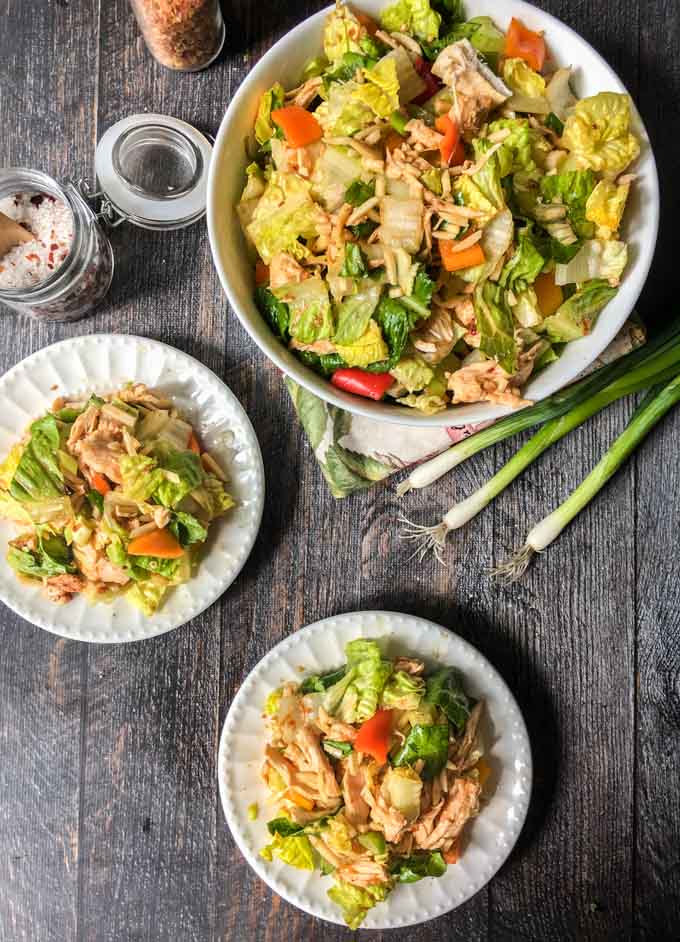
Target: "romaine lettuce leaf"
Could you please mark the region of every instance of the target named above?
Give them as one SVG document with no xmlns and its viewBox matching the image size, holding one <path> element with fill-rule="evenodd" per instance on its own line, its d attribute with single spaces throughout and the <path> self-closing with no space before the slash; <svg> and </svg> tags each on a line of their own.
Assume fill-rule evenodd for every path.
<svg viewBox="0 0 680 942">
<path fill-rule="evenodd" d="M 528 119 L 520 118 L 513 119 L 499 119 L 490 124 L 488 130 L 489 136 L 500 130 L 510 130 L 510 136 L 505 139 L 497 152 L 499 164 L 499 171 L 501 178 L 518 171 L 530 172 L 536 168 L 536 163 L 533 152 L 534 139 L 537 133 L 530 127 Z"/>
<path fill-rule="evenodd" d="M 5 491 L 0 491 L 0 519 L 23 524 L 31 524 L 33 521 L 25 506 L 13 498 L 10 494 Z"/>
<path fill-rule="evenodd" d="M 590 332 L 600 312 L 616 293 L 617 289 L 604 280 L 595 280 L 585 284 L 564 303 L 560 307 L 554 314 L 544 320 L 543 326 L 550 339 L 555 342 L 568 342 L 579 338 Z"/>
<path fill-rule="evenodd" d="M 586 210 L 587 202 L 596 185 L 596 176 L 590 169 L 584 171 L 565 171 L 561 173 L 544 176 L 541 181 L 541 194 L 546 202 L 554 201 L 563 203 L 567 206 L 568 218 L 578 238 L 591 238 L 594 232 L 594 225 L 586 219 Z"/>
<path fill-rule="evenodd" d="M 345 244 L 344 261 L 339 273 L 341 277 L 359 278 L 363 278 L 367 276 L 368 272 L 366 260 L 361 248 L 357 243 L 351 243 L 349 242 Z"/>
<path fill-rule="evenodd" d="M 558 264 L 555 268 L 555 283 L 560 286 L 581 283 L 596 279 L 604 279 L 613 285 L 618 284 L 627 262 L 627 246 L 625 242 L 613 240 L 599 240 L 595 239 L 584 242 L 578 253 L 566 264 Z"/>
<path fill-rule="evenodd" d="M 346 189 L 344 197 L 344 201 L 354 207 L 358 207 L 375 195 L 375 181 L 366 182 L 357 177 Z"/>
<path fill-rule="evenodd" d="M 126 455 L 122 456 L 119 463 L 122 480 L 122 493 L 131 500 L 143 502 L 149 500 L 163 479 L 162 473 L 158 469 L 157 461 L 149 456 L 139 454 L 135 455 Z"/>
<path fill-rule="evenodd" d="M 543 322 L 543 317 L 538 307 L 538 303 L 536 294 L 533 288 L 529 288 L 517 295 L 516 303 L 512 308 L 512 314 L 515 319 L 522 327 L 527 328 L 538 327 Z"/>
<path fill-rule="evenodd" d="M 363 82 L 358 85 L 354 92 L 353 98 L 368 106 L 376 116 L 387 120 L 394 110 L 399 108 L 399 83 L 394 59 L 387 56 L 382 59 L 372 68 L 363 70 Z"/>
<path fill-rule="evenodd" d="M 332 64 L 338 61 L 347 53 L 362 53 L 360 42 L 366 31 L 362 27 L 354 14 L 348 6 L 343 3 L 336 5 L 325 21 L 323 36 L 323 46 L 325 55 Z"/>
<path fill-rule="evenodd" d="M 501 287 L 487 282 L 478 286 L 474 295 L 475 311 L 480 338 L 480 350 L 488 356 L 494 358 L 510 375 L 516 371 L 517 352 L 514 334 L 514 325 L 512 316 L 505 304 Z"/>
<path fill-rule="evenodd" d="M 505 58 L 503 65 L 503 81 L 517 94 L 524 95 L 530 98 L 541 98 L 546 96 L 546 84 L 544 78 L 536 72 L 521 58 Z"/>
<path fill-rule="evenodd" d="M 339 344 L 335 342 L 337 352 L 349 366 L 358 367 L 365 367 L 373 363 L 383 361 L 389 356 L 389 349 L 383 337 L 378 323 L 374 320 L 370 319 L 364 333 L 355 341 L 351 344 Z"/>
<path fill-rule="evenodd" d="M 154 491 L 153 497 L 162 505 L 169 508 L 174 508 L 188 494 L 200 486 L 205 477 L 199 456 L 191 451 L 177 451 L 171 450 L 164 454 L 159 460 L 160 467 L 171 474 L 173 479 L 164 476 Z"/>
<path fill-rule="evenodd" d="M 425 681 L 421 678 L 400 670 L 393 673 L 386 683 L 382 696 L 382 705 L 386 708 L 396 708 L 402 710 L 416 710 L 426 689 Z"/>
<path fill-rule="evenodd" d="M 334 329 L 332 311 L 325 281 L 321 277 L 315 276 L 306 279 L 299 283 L 290 283 L 277 288 L 272 292 L 277 299 L 287 304 L 290 314 L 289 330 L 292 337 L 305 344 L 310 344 L 317 340 L 331 338 Z"/>
<path fill-rule="evenodd" d="M 336 670 L 323 675 L 312 675 L 306 679 L 300 686 L 300 693 L 305 694 L 317 692 L 322 693 L 342 679 L 347 674 L 347 665 Z"/>
<path fill-rule="evenodd" d="M 486 162 L 480 170 L 473 174 L 472 179 L 487 200 L 498 210 L 503 210 L 505 206 L 504 192 L 501 183 L 501 167 L 497 151 Z M 473 145 L 475 159 L 479 160 L 493 145 L 485 138 L 474 138 Z"/>
<path fill-rule="evenodd" d="M 353 52 L 346 52 L 336 65 L 331 69 L 327 69 L 323 77 L 323 88 L 327 94 L 331 84 L 335 82 L 346 82 L 354 79 L 358 69 L 371 68 L 376 64 L 377 59 L 361 53 Z"/>
<path fill-rule="evenodd" d="M 220 516 L 228 510 L 235 506 L 235 502 L 233 498 L 226 490 L 222 481 L 213 475 L 206 475 L 201 485 L 191 492 L 192 499 L 198 503 L 207 515 L 210 521 Z"/>
<path fill-rule="evenodd" d="M 35 551 L 17 547 L 10 544 L 7 555 L 7 560 L 9 564 L 15 571 L 27 576 L 36 578 L 47 577 L 68 573 L 74 573 L 76 569 L 71 551 L 62 535 L 54 533 L 47 527 L 37 526 L 35 532 L 37 547 Z"/>
<path fill-rule="evenodd" d="M 290 338 L 290 311 L 287 304 L 281 301 L 266 287 L 260 286 L 255 289 L 254 299 L 259 311 L 269 324 L 273 332 L 286 344 Z"/>
<path fill-rule="evenodd" d="M 471 704 L 470 700 L 463 689 L 461 675 L 455 668 L 445 667 L 432 674 L 427 680 L 426 692 L 424 698 L 425 702 L 439 707 L 447 717 L 458 733 L 462 732 L 470 714 Z"/>
<path fill-rule="evenodd" d="M 340 881 L 327 892 L 330 900 L 342 909 L 344 919 L 349 928 L 355 930 L 360 926 L 368 911 L 378 903 L 386 899 L 391 887 L 387 885 L 374 885 L 363 888 Z"/>
<path fill-rule="evenodd" d="M 133 587 L 125 593 L 125 598 L 146 616 L 151 617 L 158 609 L 164 596 L 170 587 L 166 580 L 158 576 L 154 576 L 144 581 L 136 582 Z"/>
<path fill-rule="evenodd" d="M 545 265 L 545 259 L 537 249 L 529 229 L 525 228 L 519 231 L 517 235 L 517 246 L 513 254 L 504 267 L 499 280 L 501 285 L 517 294 L 522 292 L 535 281 Z"/>
<path fill-rule="evenodd" d="M 589 167 L 598 172 L 621 173 L 639 155 L 640 149 L 638 141 L 630 131 L 630 121 L 631 103 L 628 95 L 611 92 L 602 92 L 594 96 L 578 101 L 566 122 L 560 144 L 569 150 L 582 166 Z"/>
<path fill-rule="evenodd" d="M 314 858 L 312 846 L 307 836 L 302 833 L 294 833 L 284 836 L 278 831 L 273 834 L 273 841 L 261 850 L 259 855 L 269 862 L 275 857 L 287 864 L 296 868 L 306 870 L 314 870 Z"/>
<path fill-rule="evenodd" d="M 285 817 L 281 817 L 267 821 L 267 828 L 270 834 L 274 835 L 279 834 L 283 837 L 291 836 L 303 830 L 303 826 L 296 823 Z"/>
<path fill-rule="evenodd" d="M 191 545 L 198 542 L 203 542 L 207 539 L 208 532 L 201 522 L 191 514 L 181 511 L 173 511 L 171 522 L 168 527 L 180 544 L 184 547 Z"/>
<path fill-rule="evenodd" d="M 281 136 L 281 131 L 271 122 L 271 111 L 284 107 L 285 99 L 285 91 L 280 83 L 276 83 L 269 89 L 263 93 L 259 105 L 254 127 L 255 135 L 259 144 L 264 144 L 274 136 Z"/>
<path fill-rule="evenodd" d="M 358 207 L 363 199 L 356 203 L 350 197 L 350 189 L 355 194 L 359 187 L 375 189 L 358 179 L 362 171 L 361 160 L 357 154 L 347 148 L 328 145 L 316 162 L 311 177 L 312 185 L 311 194 L 330 212 L 335 211 L 346 201 Z"/>
<path fill-rule="evenodd" d="M 448 407 L 448 402 L 442 395 L 428 393 L 426 390 L 421 393 L 414 393 L 398 398 L 399 404 L 414 408 L 422 412 L 426 415 L 434 415 Z"/>
<path fill-rule="evenodd" d="M 324 129 L 326 136 L 352 136 L 374 120 L 374 114 L 371 107 L 356 94 L 361 85 L 355 81 L 349 81 L 345 83 L 335 83 L 330 87 L 327 100 L 320 105 L 313 113 Z"/>
<path fill-rule="evenodd" d="M 381 292 L 381 286 L 370 279 L 366 279 L 359 284 L 357 293 L 348 297 L 341 303 L 335 306 L 336 327 L 333 341 L 342 345 L 352 344 L 359 340 L 366 332 L 372 315 L 378 305 Z"/>
<path fill-rule="evenodd" d="M 397 0 L 397 2 L 384 9 L 381 14 L 381 23 L 384 29 L 390 32 L 397 32 L 404 31 L 415 35 L 418 39 L 430 42 L 437 39 L 441 22 L 441 16 L 431 8 L 429 0 Z"/>
<path fill-rule="evenodd" d="M 451 0 L 442 4 L 440 8 L 447 21 L 442 28 L 441 38 L 430 43 L 426 42 L 421 43 L 426 58 L 433 61 L 445 47 L 464 39 L 468 39 L 477 52 L 481 53 L 491 68 L 496 69 L 499 56 L 504 50 L 505 36 L 496 26 L 491 17 L 487 16 L 474 17 L 465 22 L 460 22 L 464 16 L 461 3 L 456 0 Z"/>
<path fill-rule="evenodd" d="M 349 722 L 362 722 L 370 718 L 376 711 L 386 682 L 392 671 L 392 662 L 382 659 L 380 650 L 376 642 L 358 639 L 347 644 L 345 649 L 349 669 L 354 671 L 354 676 L 343 697 L 343 702 L 348 696 L 353 705 L 351 720 L 347 718 L 347 714 L 343 711 L 343 719 Z"/>
<path fill-rule="evenodd" d="M 618 231 L 626 204 L 630 188 L 629 184 L 617 185 L 607 180 L 603 180 L 598 182 L 588 197 L 585 209 L 585 218 L 598 227 L 597 234 L 602 238 L 611 238 Z"/>
<path fill-rule="evenodd" d="M 31 436 L 24 446 L 9 487 L 9 492 L 12 497 L 22 503 L 39 501 L 44 498 L 59 497 L 65 493 L 64 480 L 57 458 L 57 452 L 60 446 L 60 432 L 56 418 L 49 414 L 31 424 L 29 431 Z"/>
<path fill-rule="evenodd" d="M 388 347 L 389 360 L 385 364 L 385 372 L 398 363 L 403 353 L 410 333 L 417 319 L 416 315 L 396 299 L 385 297 L 380 301 L 374 317 L 381 328 Z"/>
<path fill-rule="evenodd" d="M 5 459 L 0 466 L 0 487 L 4 490 L 8 490 L 17 468 L 23 451 L 23 447 L 19 442 L 13 446 Z"/>
<path fill-rule="evenodd" d="M 446 871 L 447 865 L 440 851 L 417 853 L 405 858 L 396 858 L 392 873 L 396 880 L 401 883 L 414 883 L 426 877 L 441 877 Z"/>
<path fill-rule="evenodd" d="M 424 763 L 421 773 L 422 780 L 428 781 L 435 777 L 445 767 L 448 757 L 449 731 L 449 724 L 438 724 L 430 726 L 416 725 L 412 727 L 401 747 L 393 758 L 393 765 L 397 767 L 406 765 L 411 766 L 418 760 L 422 759 Z"/>
<path fill-rule="evenodd" d="M 390 369 L 391 375 L 411 393 L 423 390 L 430 382 L 434 375 L 434 371 L 431 366 L 415 355 L 414 356 L 402 357 L 396 365 Z"/>
<path fill-rule="evenodd" d="M 317 234 L 317 210 L 310 196 L 310 184 L 295 174 L 273 172 L 266 189 L 259 201 L 255 210 L 252 221 L 247 227 L 247 233 L 265 263 L 269 264 L 273 256 L 279 252 L 287 252 L 298 258 L 304 257 L 308 251 L 297 239 L 302 238 L 309 239 Z"/>
</svg>

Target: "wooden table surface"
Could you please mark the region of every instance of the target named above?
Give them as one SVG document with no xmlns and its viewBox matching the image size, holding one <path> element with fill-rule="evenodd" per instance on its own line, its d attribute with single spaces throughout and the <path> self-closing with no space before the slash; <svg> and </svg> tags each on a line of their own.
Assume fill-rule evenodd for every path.
<svg viewBox="0 0 680 942">
<path fill-rule="evenodd" d="M 398 504 L 392 483 L 337 503 L 329 496 L 277 372 L 254 346 L 229 310 L 211 262 L 205 224 L 172 234 L 152 234 L 124 226 L 113 234 L 117 274 L 109 300 L 95 317 L 72 325 L 48 326 L 6 314 L 0 338 L 0 371 L 57 339 L 103 330 L 152 336 L 193 354 L 224 378 L 251 415 L 265 456 L 267 497 L 261 534 L 241 577 L 223 598 L 195 621 L 162 638 L 118 647 L 66 642 L 0 610 L 0 941 L 14 942 L 155 942 L 350 939 L 349 931 L 309 918 L 271 894 L 245 864 L 225 826 L 216 791 L 216 748 L 225 709 L 246 674 L 275 642 L 306 623 L 337 612 L 371 608 L 400 610 L 432 618 L 472 641 L 500 669 L 526 713 L 537 773 L 529 819 L 512 857 L 489 886 L 453 914 L 388 938 L 442 942 L 677 939 L 680 933 L 680 524 L 679 411 L 667 418 L 628 465 L 516 587 L 504 588 L 487 581 L 483 570 L 513 549 L 528 525 L 557 504 L 590 467 L 630 416 L 634 402 L 622 401 L 549 452 L 452 544 L 449 570 L 412 563 L 394 534 Z M 228 47 L 218 63 L 203 74 L 177 75 L 158 67 L 145 49 L 125 0 L 5 0 L 0 5 L 0 148 L 3 164 L 38 167 L 58 178 L 92 172 L 95 142 L 116 119 L 146 110 L 176 115 L 213 134 L 238 84 L 270 44 L 319 6 L 317 2 L 227 4 Z M 661 175 L 664 216 L 656 262 L 639 306 L 649 323 L 662 323 L 678 309 L 676 213 L 680 204 L 680 18 L 677 0 L 547 0 L 544 6 L 576 29 L 603 54 L 626 82 L 651 132 Z M 426 519 L 450 505 L 453 494 L 478 485 L 506 460 L 515 444 L 505 444 L 479 456 L 431 491 L 409 497 L 408 514 Z"/>
</svg>

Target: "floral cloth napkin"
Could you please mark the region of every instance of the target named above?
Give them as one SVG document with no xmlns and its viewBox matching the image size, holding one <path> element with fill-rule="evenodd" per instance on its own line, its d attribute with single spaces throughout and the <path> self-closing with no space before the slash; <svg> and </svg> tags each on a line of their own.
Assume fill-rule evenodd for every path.
<svg viewBox="0 0 680 942">
<path fill-rule="evenodd" d="M 415 428 L 383 423 L 350 413 L 325 402 L 287 377 L 285 381 L 295 408 L 332 495 L 338 499 L 372 486 L 400 470 L 437 454 L 483 427 L 479 424 L 444 428 Z M 608 347 L 584 373 L 590 372 L 619 358 L 645 342 L 645 329 L 634 316 L 627 322 Z"/>
</svg>

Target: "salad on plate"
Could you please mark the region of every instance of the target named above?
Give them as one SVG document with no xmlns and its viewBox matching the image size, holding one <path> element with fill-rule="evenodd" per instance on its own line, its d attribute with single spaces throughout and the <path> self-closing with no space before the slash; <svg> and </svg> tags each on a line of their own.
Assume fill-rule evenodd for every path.
<svg viewBox="0 0 680 942">
<path fill-rule="evenodd" d="M 245 185 L 237 210 L 254 265 L 255 301 L 274 332 L 295 355 L 341 390 L 433 414 L 453 404 L 487 401 L 512 407 L 524 406 L 523 390 L 529 378 L 558 358 L 565 344 L 590 332 L 600 312 L 615 294 L 627 262 L 628 248 L 619 231 L 635 174 L 628 170 L 639 154 L 629 96 L 607 91 L 577 101 L 571 86 L 572 71 L 552 63 L 543 37 L 514 18 L 505 33 L 486 15 L 466 20 L 460 0 L 399 0 L 382 11 L 379 24 L 354 7 L 338 2 L 323 29 L 323 54 L 309 61 L 296 88 L 270 87 L 260 99 Z"/>
<path fill-rule="evenodd" d="M 130 383 L 113 393 L 76 400 L 56 399 L 50 411 L 31 425 L 0 466 L 0 517 L 19 526 L 21 533 L 8 544 L 7 561 L 20 579 L 41 584 L 50 601 L 63 604 L 82 592 L 91 602 L 108 601 L 120 594 L 150 617 L 173 586 L 189 581 L 212 522 L 235 505 L 226 488 L 227 476 L 213 456 L 202 448 L 192 425 L 177 412 L 171 401 L 142 383 Z"/>
<path fill-rule="evenodd" d="M 278 859 L 294 867 L 333 875 L 334 885 L 327 891 L 351 928 L 357 928 L 370 908 L 387 898 L 396 885 L 440 876 L 464 854 L 466 825 L 479 811 L 484 786 L 490 773 L 478 730 L 484 704 L 467 696 L 457 669 L 442 666 L 428 672 L 423 661 L 407 655 L 386 659 L 376 641 L 359 638 L 346 644 L 346 664 L 331 673 L 306 677 L 301 683 L 287 683 L 270 693 L 264 708 L 268 736 L 261 773 L 275 811 L 267 825 L 272 841 L 260 851 L 265 860 Z"/>
</svg>

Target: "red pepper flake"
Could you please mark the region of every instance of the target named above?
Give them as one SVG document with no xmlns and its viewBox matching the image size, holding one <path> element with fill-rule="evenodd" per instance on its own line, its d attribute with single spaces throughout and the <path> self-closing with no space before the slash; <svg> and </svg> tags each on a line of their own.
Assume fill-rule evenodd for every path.
<svg viewBox="0 0 680 942">
<path fill-rule="evenodd" d="M 58 250 L 59 248 L 59 244 L 57 243 L 52 243 L 50 246 L 51 251 L 53 252 Z"/>
<path fill-rule="evenodd" d="M 30 253 L 25 256 L 26 260 L 39 262 L 40 260 L 39 256 L 34 253 Z"/>
</svg>

